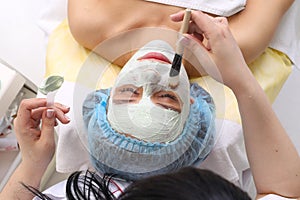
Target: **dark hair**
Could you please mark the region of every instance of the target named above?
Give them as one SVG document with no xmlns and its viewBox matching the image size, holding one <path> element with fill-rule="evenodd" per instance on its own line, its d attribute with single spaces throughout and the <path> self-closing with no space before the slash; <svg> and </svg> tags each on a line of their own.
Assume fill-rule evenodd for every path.
<svg viewBox="0 0 300 200">
<path fill-rule="evenodd" d="M 169 200 L 221 200 L 251 200 L 247 193 L 243 191 L 232 183 L 211 171 L 207 170 L 198 169 L 193 167 L 186 167 L 178 171 L 178 172 L 155 176 L 140 180 L 133 183 L 129 186 L 119 198 L 119 200 L 141 200 L 145 199 L 150 200 L 162 200 L 160 199 Z"/>
<path fill-rule="evenodd" d="M 109 186 L 111 182 L 112 176 L 107 175 L 101 176 L 100 176 L 95 172 L 87 171 L 83 174 L 82 172 L 76 172 L 70 175 L 67 181 L 66 188 L 66 196 L 68 200 L 87 200 L 91 199 L 104 200 L 114 200 L 116 199 L 112 193 L 109 189 Z"/>
<path fill-rule="evenodd" d="M 66 185 L 66 196 L 68 200 L 88 200 L 92 199 L 103 200 L 118 200 L 112 193 L 109 189 L 109 186 L 111 182 L 112 176 L 108 175 L 101 176 L 94 172 L 88 170 L 84 172 L 82 171 L 77 171 L 71 174 L 68 178 Z M 21 183 L 21 184 L 40 199 L 43 200 L 52 200 L 52 198 L 41 192 L 37 189 L 31 186 Z"/>
<path fill-rule="evenodd" d="M 178 200 L 238 200 L 251 200 L 247 193 L 243 191 L 232 183 L 218 175 L 208 170 L 199 169 L 192 167 L 185 167 L 176 172 L 160 175 L 158 175 L 142 179 L 134 182 L 126 188 L 124 192 L 117 198 L 110 192 L 109 187 L 111 182 L 112 176 L 105 175 L 104 177 L 98 175 L 94 172 L 86 171 L 85 173 L 79 172 L 73 173 L 68 179 L 66 189 L 66 195 L 68 200 L 87 200 L 91 199 L 108 200 Z M 37 190 L 29 186 L 23 185 L 41 199 L 47 200 L 52 199 Z"/>
</svg>

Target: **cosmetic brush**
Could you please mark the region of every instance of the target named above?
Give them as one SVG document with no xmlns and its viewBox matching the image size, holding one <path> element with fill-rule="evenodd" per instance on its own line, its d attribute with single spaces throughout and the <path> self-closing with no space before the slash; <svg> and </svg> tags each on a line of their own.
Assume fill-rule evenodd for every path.
<svg viewBox="0 0 300 200">
<path fill-rule="evenodd" d="M 169 75 L 169 85 L 171 88 L 175 88 L 178 86 L 179 82 L 179 75 L 182 62 L 182 56 L 184 51 L 184 47 L 181 42 L 182 38 L 183 38 L 182 34 L 186 33 L 188 30 L 189 23 L 191 14 L 191 9 L 187 8 L 185 11 L 184 17 L 179 33 L 178 40 L 177 40 L 175 56 L 174 57 Z"/>
</svg>

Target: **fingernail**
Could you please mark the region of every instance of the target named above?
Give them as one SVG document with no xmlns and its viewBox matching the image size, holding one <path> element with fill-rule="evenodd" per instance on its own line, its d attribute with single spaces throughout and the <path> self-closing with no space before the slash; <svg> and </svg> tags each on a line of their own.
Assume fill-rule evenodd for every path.
<svg viewBox="0 0 300 200">
<path fill-rule="evenodd" d="M 64 105 L 62 104 L 63 107 L 67 109 L 70 109 L 70 107 L 66 105 Z"/>
<path fill-rule="evenodd" d="M 69 122 L 70 120 L 70 119 L 66 114 L 65 117 Z"/>
<path fill-rule="evenodd" d="M 52 109 L 47 109 L 46 114 L 47 118 L 52 118 L 54 114 L 54 110 Z"/>
</svg>

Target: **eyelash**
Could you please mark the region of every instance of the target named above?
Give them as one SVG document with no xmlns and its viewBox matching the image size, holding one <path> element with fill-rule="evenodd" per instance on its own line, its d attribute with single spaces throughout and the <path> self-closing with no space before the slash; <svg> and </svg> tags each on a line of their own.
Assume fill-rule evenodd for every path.
<svg viewBox="0 0 300 200">
<path fill-rule="evenodd" d="M 120 91 L 121 93 L 126 92 L 130 92 L 137 95 L 139 94 L 135 88 L 127 87 L 129 88 L 122 88 Z M 161 95 L 158 97 L 165 98 L 169 98 L 175 101 L 177 101 L 177 97 L 168 93 L 166 93 Z"/>
<path fill-rule="evenodd" d="M 123 93 L 124 92 L 132 92 L 134 94 L 139 94 L 136 89 L 132 88 L 123 88 L 119 91 Z"/>
<path fill-rule="evenodd" d="M 165 94 L 160 95 L 160 97 L 164 98 L 167 97 L 173 100 L 177 101 L 177 98 L 173 95 L 167 93 Z"/>
</svg>

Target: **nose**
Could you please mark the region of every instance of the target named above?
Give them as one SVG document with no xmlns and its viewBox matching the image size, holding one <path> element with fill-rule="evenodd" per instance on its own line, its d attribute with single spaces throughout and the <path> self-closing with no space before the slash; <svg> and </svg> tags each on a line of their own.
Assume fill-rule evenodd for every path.
<svg viewBox="0 0 300 200">
<path fill-rule="evenodd" d="M 140 75 L 140 80 L 142 83 L 144 92 L 143 93 L 144 96 L 151 96 L 153 92 L 153 91 L 157 90 L 158 84 L 159 83 L 161 79 L 161 74 L 160 76 L 159 72 L 154 69 L 145 69 Z"/>
<path fill-rule="evenodd" d="M 140 76 L 142 82 L 149 84 L 158 84 L 161 79 L 161 75 L 154 69 L 147 69 L 145 70 L 144 70 Z"/>
</svg>

